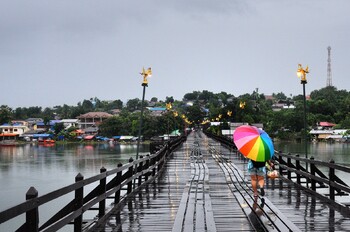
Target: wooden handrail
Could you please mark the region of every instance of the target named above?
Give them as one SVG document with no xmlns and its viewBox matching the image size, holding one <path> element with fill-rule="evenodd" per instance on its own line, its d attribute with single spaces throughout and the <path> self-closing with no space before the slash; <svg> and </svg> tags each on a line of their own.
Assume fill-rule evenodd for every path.
<svg viewBox="0 0 350 232">
<path fill-rule="evenodd" d="M 130 158 L 129 163 L 124 165 L 118 164 L 117 168 L 108 171 L 102 167 L 99 174 L 86 179 L 79 173 L 76 177 L 76 183 L 61 188 L 41 196 L 38 196 L 37 190 L 32 186 L 27 193 L 26 201 L 15 206 L 0 212 L 0 224 L 5 222 L 22 214 L 26 214 L 26 222 L 16 230 L 19 231 L 33 232 L 40 231 L 55 231 L 69 224 L 74 224 L 74 231 L 83 231 L 83 213 L 90 209 L 98 203 L 98 219 L 106 217 L 106 199 L 114 194 L 114 205 L 118 205 L 123 197 L 124 200 L 128 195 L 132 195 L 136 191 L 145 183 L 153 180 L 156 175 L 160 172 L 166 159 L 167 154 L 169 154 L 187 139 L 183 136 L 167 142 L 167 144 L 156 153 L 145 157 L 141 157 L 137 161 Z M 70 193 L 74 193 L 74 198 L 58 212 L 39 227 L 39 206 L 55 200 Z M 84 196 L 84 187 L 93 183 L 98 183 L 98 186 Z M 134 190 L 130 186 L 136 179 L 139 187 Z M 122 196 L 121 191 L 127 185 L 127 192 Z M 107 177 L 114 177 L 108 183 L 107 182 Z"/>
</svg>

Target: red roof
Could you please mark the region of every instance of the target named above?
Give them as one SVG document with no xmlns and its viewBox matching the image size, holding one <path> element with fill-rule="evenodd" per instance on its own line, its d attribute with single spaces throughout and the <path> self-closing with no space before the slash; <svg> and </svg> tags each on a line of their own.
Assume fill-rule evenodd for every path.
<svg viewBox="0 0 350 232">
<path fill-rule="evenodd" d="M 332 127 L 336 125 L 336 124 L 331 123 L 327 122 L 320 122 L 319 125 L 321 126 L 328 127 Z"/>
</svg>

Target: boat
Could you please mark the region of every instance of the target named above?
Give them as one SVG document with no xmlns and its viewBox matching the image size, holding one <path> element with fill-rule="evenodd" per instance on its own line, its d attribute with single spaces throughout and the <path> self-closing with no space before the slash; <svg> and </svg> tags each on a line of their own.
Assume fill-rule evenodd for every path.
<svg viewBox="0 0 350 232">
<path fill-rule="evenodd" d="M 55 142 L 55 140 L 50 139 L 47 139 L 43 140 L 38 140 L 39 145 L 40 143 L 43 144 L 54 144 Z"/>
<path fill-rule="evenodd" d="M 53 145 L 55 144 L 55 140 L 52 139 L 53 135 L 51 134 L 34 134 L 33 137 L 33 139 L 35 139 L 39 145 Z"/>
</svg>

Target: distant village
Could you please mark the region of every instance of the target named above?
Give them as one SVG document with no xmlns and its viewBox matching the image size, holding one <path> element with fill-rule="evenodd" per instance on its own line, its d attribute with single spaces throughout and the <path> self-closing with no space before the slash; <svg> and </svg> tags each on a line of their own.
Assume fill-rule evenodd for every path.
<svg viewBox="0 0 350 232">
<path fill-rule="evenodd" d="M 139 138 L 129 135 L 116 135 L 111 138 L 108 138 L 103 136 L 99 136 L 99 125 L 106 119 L 118 114 L 120 110 L 113 110 L 114 115 L 104 112 L 89 112 L 81 115 L 74 119 L 70 119 L 50 120 L 46 124 L 42 118 L 29 118 L 25 120 L 14 120 L 10 123 L 6 123 L 0 126 L 0 144 L 9 145 L 19 141 L 28 142 L 35 142 L 48 144 L 52 144 L 57 141 L 65 140 L 65 138 L 59 135 L 54 141 L 54 128 L 56 124 L 60 124 L 64 127 L 62 129 L 66 131 L 73 128 L 70 133 L 74 137 L 76 141 L 105 141 L 130 142 L 135 141 Z M 153 116 L 158 116 L 167 111 L 166 108 L 158 107 L 148 107 L 148 108 Z M 176 131 L 167 136 L 175 136 L 179 135 L 179 131 Z"/>
<path fill-rule="evenodd" d="M 230 137 L 238 126 L 244 124 L 253 124 L 264 130 L 268 129 L 271 136 L 280 139 L 301 139 L 301 118 L 300 97 L 288 98 L 282 93 L 274 95 L 259 95 L 257 91 L 238 97 L 228 94 L 216 94 L 206 91 L 195 91 L 184 95 L 183 101 L 178 101 L 175 110 L 179 110 L 179 117 L 181 122 L 186 122 L 189 128 L 177 128 L 167 132 L 167 140 L 172 136 L 178 136 L 181 132 L 185 133 L 184 129 L 189 129 L 196 124 L 207 122 L 206 127 L 216 127 L 218 134 Z M 87 113 L 75 114 L 74 118 L 61 119 L 57 115 L 54 119 L 46 118 L 28 118 L 24 120 L 12 120 L 0 126 L 0 144 L 10 144 L 15 141 L 34 142 L 53 144 L 57 141 L 96 141 L 129 142 L 136 141 L 135 133 L 125 134 L 114 134 L 114 130 L 111 130 L 107 137 L 102 136 L 102 128 L 106 119 L 120 115 L 122 109 L 116 108 L 107 110 L 100 108 L 96 113 L 92 107 Z M 349 127 L 347 112 L 345 104 L 348 94 L 347 92 L 337 90 L 333 87 L 328 87 L 320 90 L 315 90 L 313 99 L 306 95 L 306 99 L 312 108 L 308 113 L 313 121 L 308 127 L 308 140 L 314 142 L 324 141 L 331 142 L 350 142 L 350 129 L 340 129 Z M 158 118 L 174 110 L 165 106 L 168 102 L 156 101 L 148 101 L 145 108 L 149 115 Z M 332 95 L 336 96 L 345 95 L 335 101 L 330 99 L 325 103 L 324 98 Z M 131 114 L 138 112 L 139 108 L 134 105 L 127 111 Z M 326 107 L 319 108 L 320 103 L 324 106 L 332 106 L 333 112 L 328 111 Z M 195 123 L 189 126 L 187 115 Z M 335 113 L 337 117 L 337 124 L 325 120 L 335 120 Z M 166 100 L 175 101 L 172 97 Z M 57 133 L 64 130 L 65 134 Z M 139 99 L 135 99 L 139 104 Z M 123 133 L 128 133 L 126 129 Z M 166 136 L 157 134 L 156 136 Z"/>
</svg>

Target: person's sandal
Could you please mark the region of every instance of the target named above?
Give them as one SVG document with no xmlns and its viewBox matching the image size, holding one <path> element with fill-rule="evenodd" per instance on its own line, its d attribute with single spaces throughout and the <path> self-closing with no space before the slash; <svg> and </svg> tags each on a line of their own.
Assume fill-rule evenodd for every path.
<svg viewBox="0 0 350 232">
<path fill-rule="evenodd" d="M 264 196 L 265 194 L 264 188 L 261 188 L 260 191 L 261 196 Z"/>
<path fill-rule="evenodd" d="M 265 199 L 263 198 L 261 198 L 261 202 L 260 207 L 263 208 L 265 204 Z"/>
</svg>

